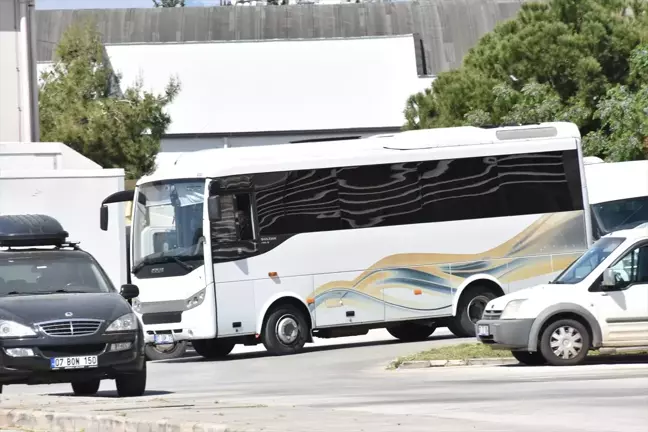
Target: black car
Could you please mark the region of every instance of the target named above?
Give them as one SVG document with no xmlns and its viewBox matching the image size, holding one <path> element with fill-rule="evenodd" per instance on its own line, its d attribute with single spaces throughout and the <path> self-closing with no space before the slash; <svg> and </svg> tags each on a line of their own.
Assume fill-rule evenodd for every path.
<svg viewBox="0 0 648 432">
<path fill-rule="evenodd" d="M 96 393 L 102 379 L 115 379 L 119 396 L 141 396 L 145 390 L 147 378 L 144 336 L 141 324 L 131 308 L 130 300 L 139 294 L 137 286 L 128 284 L 121 287 L 121 294 L 117 291 L 98 262 L 76 244 L 66 242 L 68 234 L 56 219 L 43 215 L 0 216 L 0 393 L 4 384 L 34 384 L 71 383 L 75 394 L 88 396 Z"/>
</svg>

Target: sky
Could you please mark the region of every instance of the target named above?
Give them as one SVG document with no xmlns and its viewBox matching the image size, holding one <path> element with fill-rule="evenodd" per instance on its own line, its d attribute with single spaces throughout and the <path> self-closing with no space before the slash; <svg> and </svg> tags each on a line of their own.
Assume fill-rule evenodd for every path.
<svg viewBox="0 0 648 432">
<path fill-rule="evenodd" d="M 117 8 L 144 8 L 153 7 L 153 0 L 35 0 L 36 9 L 94 9 Z M 186 6 L 209 6 L 219 4 L 219 0 L 186 0 Z"/>
</svg>

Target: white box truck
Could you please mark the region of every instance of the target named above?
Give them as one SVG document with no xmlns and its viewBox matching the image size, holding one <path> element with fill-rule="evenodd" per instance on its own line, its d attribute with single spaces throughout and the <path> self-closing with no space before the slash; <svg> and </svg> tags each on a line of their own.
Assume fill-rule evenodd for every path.
<svg viewBox="0 0 648 432">
<path fill-rule="evenodd" d="M 33 213 L 49 215 L 57 219 L 70 234 L 70 240 L 77 241 L 100 262 L 117 288 L 127 282 L 126 237 L 123 205 L 111 206 L 110 224 L 106 232 L 98 227 L 99 208 L 104 197 L 113 193 L 124 190 L 124 169 L 106 169 L 61 143 L 17 142 L 13 143 L 0 143 L 0 215 Z"/>
</svg>

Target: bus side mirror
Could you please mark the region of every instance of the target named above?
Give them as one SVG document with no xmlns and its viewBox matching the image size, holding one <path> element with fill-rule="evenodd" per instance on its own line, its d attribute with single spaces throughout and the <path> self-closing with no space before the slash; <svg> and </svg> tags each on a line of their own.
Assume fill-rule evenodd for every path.
<svg viewBox="0 0 648 432">
<path fill-rule="evenodd" d="M 100 209 L 100 226 L 101 230 L 106 231 L 107 231 L 108 227 L 108 222 L 109 216 L 108 207 L 104 205 L 102 205 Z"/>
<path fill-rule="evenodd" d="M 137 286 L 132 284 L 124 284 L 121 288 L 120 293 L 123 298 L 127 300 L 131 300 L 134 298 L 139 296 L 139 290 Z"/>
<path fill-rule="evenodd" d="M 220 221 L 222 216 L 221 214 L 220 197 L 218 196 L 210 196 L 208 199 L 208 215 L 210 221 Z"/>
</svg>

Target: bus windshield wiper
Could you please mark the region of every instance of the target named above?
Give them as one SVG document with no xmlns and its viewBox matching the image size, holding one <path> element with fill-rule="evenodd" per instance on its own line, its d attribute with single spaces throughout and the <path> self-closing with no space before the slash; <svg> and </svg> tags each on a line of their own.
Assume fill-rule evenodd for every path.
<svg viewBox="0 0 648 432">
<path fill-rule="evenodd" d="M 190 271 L 194 269 L 193 265 L 184 262 L 175 256 L 169 255 L 163 255 L 151 258 L 147 257 L 145 258 L 132 268 L 132 273 L 136 273 L 142 269 L 146 265 L 159 264 L 163 263 L 174 262 L 182 266 L 185 270 Z"/>
<path fill-rule="evenodd" d="M 185 270 L 190 271 L 194 269 L 194 267 L 193 266 L 189 264 L 184 262 L 175 256 L 170 256 L 170 258 L 174 260 L 177 263 L 182 266 Z"/>
</svg>

